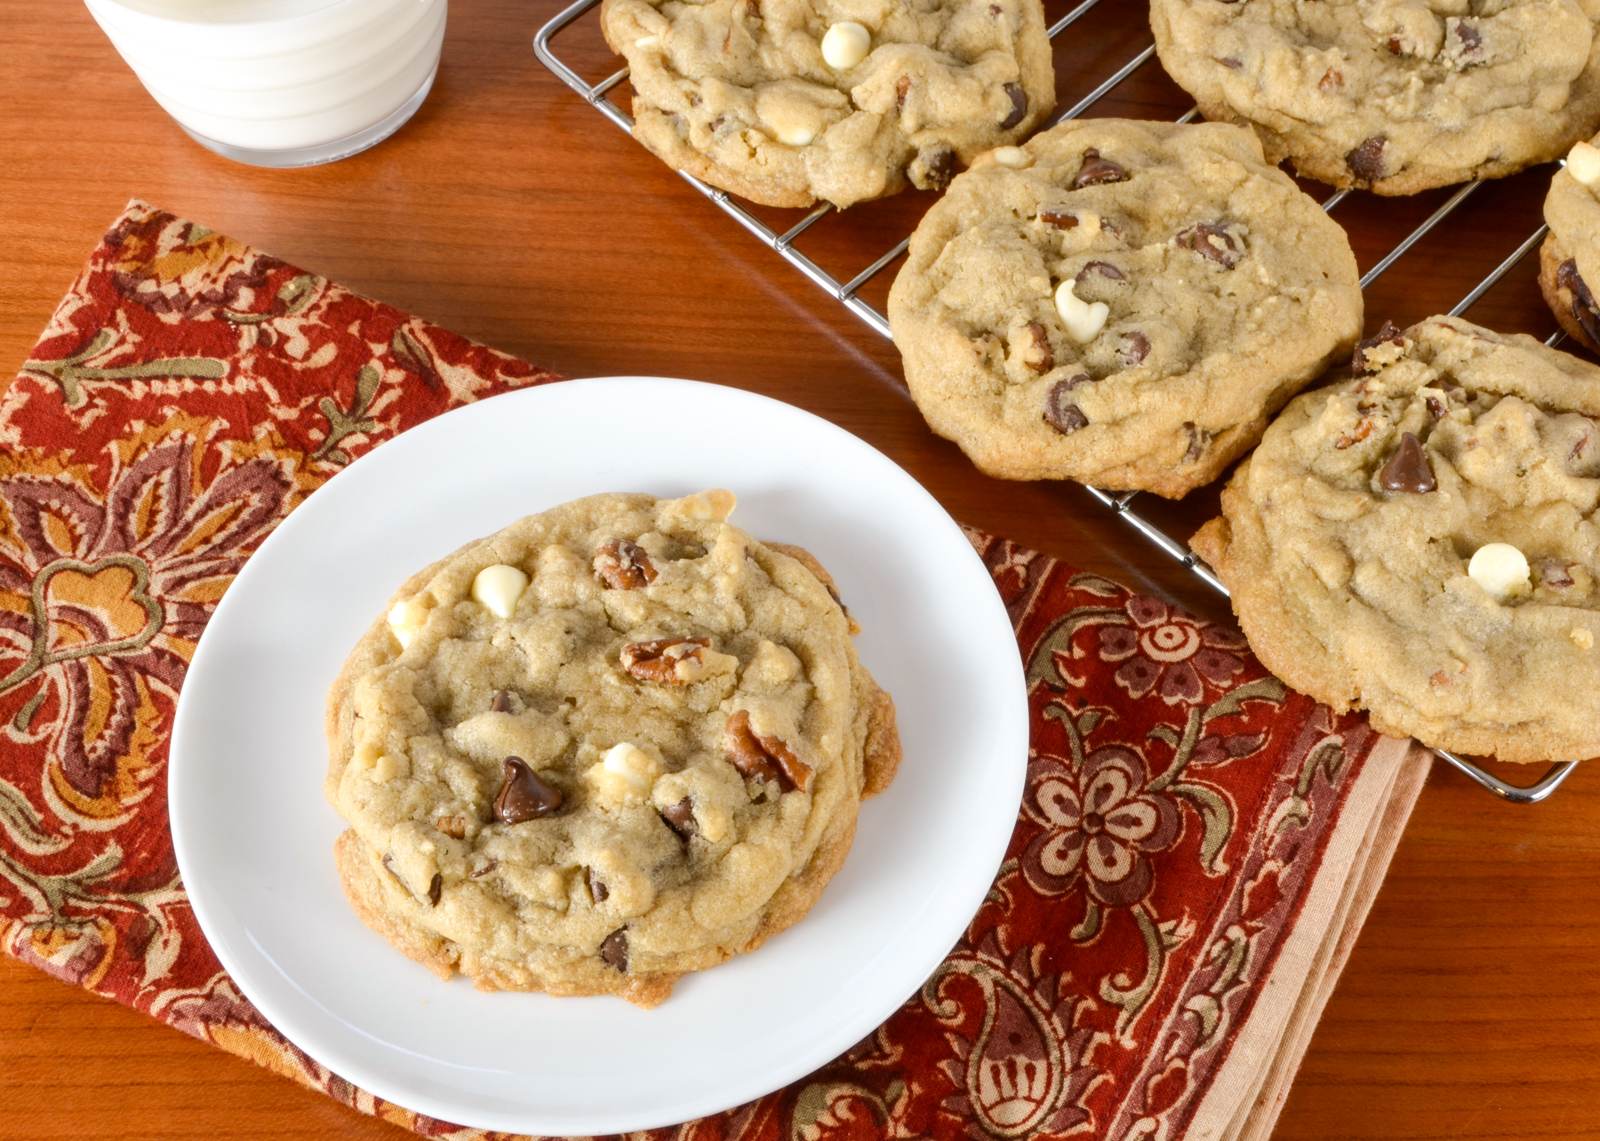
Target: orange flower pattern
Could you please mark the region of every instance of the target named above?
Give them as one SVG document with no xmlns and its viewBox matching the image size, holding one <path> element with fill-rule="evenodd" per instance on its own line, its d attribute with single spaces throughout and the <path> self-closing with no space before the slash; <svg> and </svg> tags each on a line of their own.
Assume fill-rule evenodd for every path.
<svg viewBox="0 0 1600 1141">
<path fill-rule="evenodd" d="M 104 239 L 0 402 L 0 949 L 424 1136 L 478 1138 L 478 1132 L 417 1116 L 352 1087 L 285 1042 L 240 994 L 205 945 L 178 881 L 166 826 L 164 768 L 174 702 L 199 634 L 228 582 L 272 527 L 330 475 L 382 440 L 450 406 L 553 377 L 161 211 L 135 202 Z M 1360 720 L 1336 717 L 1270 679 L 1231 628 L 1209 624 L 1005 541 L 969 531 L 1012 615 L 1028 674 L 1033 727 L 1027 790 L 1005 864 L 965 938 L 923 988 L 865 1042 L 790 1088 L 713 1118 L 643 1135 L 654 1141 L 835 1141 L 884 1138 L 1137 1138 L 1180 1135 L 1256 997 L 1249 983 L 1269 971 L 1373 736 Z"/>
</svg>

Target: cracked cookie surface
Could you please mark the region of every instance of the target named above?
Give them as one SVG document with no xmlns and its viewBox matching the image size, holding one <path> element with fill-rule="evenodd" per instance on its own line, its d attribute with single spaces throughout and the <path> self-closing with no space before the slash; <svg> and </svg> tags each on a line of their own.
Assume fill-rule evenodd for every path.
<svg viewBox="0 0 1600 1141">
<path fill-rule="evenodd" d="M 1222 493 L 1222 514 L 1196 534 L 1193 546 L 1222 577 L 1254 653 L 1286 683 L 1338 709 L 1365 707 L 1379 730 L 1461 752 L 1529 762 L 1600 755 L 1600 407 L 1600 369 L 1524 336 L 1503 336 L 1453 318 L 1435 317 L 1402 331 L 1390 327 L 1358 349 L 1352 379 L 1299 397 L 1288 405 Z"/>
<path fill-rule="evenodd" d="M 1368 187 L 1382 194 L 1406 194 L 1476 178 L 1499 177 L 1556 156 L 1600 125 L 1600 0 L 1151 0 L 1151 21 L 1161 62 L 1172 78 L 1193 95 L 1207 119 L 1251 123 L 1274 161 L 1289 157 L 1300 174 L 1340 187 Z"/>
<path fill-rule="evenodd" d="M 761 204 L 800 208 L 821 200 L 841 206 L 898 192 L 908 184 L 938 190 L 976 154 L 1000 142 L 1021 138 L 1045 118 L 1054 105 L 1054 75 L 1041 0 L 703 0 L 604 0 L 601 26 L 611 48 L 626 58 L 633 90 L 634 136 L 670 166 Z"/>
<path fill-rule="evenodd" d="M 484 987 L 570 994 L 614 993 L 646 1006 L 663 1000 L 677 977 L 749 949 L 803 916 L 845 858 L 861 798 L 886 787 L 900 755 L 891 704 L 856 658 L 851 625 L 823 569 L 802 550 L 758 542 L 726 522 L 733 496 L 710 492 L 674 501 L 633 494 L 593 496 L 529 517 L 467 546 L 412 577 L 354 650 L 329 696 L 327 796 L 349 825 L 335 852 L 348 896 L 367 923 L 444 976 L 459 970 Z"/>
<path fill-rule="evenodd" d="M 1138 489 L 1176 497 L 1213 479 L 1258 439 L 1268 417 L 1359 336 L 1362 307 L 1356 264 L 1343 231 L 1281 171 L 1264 161 L 1259 141 L 1241 127 L 1105 119 L 1067 122 L 1017 147 L 996 149 L 959 177 L 919 224 L 889 298 L 889 316 L 913 397 L 933 430 L 959 444 L 981 470 L 1009 479 L 1068 478 L 1117 490 Z"/>
</svg>

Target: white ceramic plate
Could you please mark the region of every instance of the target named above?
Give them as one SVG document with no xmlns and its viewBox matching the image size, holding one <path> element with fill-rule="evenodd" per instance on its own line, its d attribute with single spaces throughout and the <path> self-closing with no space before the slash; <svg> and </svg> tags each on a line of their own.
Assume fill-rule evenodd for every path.
<svg viewBox="0 0 1600 1141">
<path fill-rule="evenodd" d="M 339 1075 L 390 1101 L 455 1123 L 520 1133 L 589 1134 L 659 1127 L 722 1110 L 786 1085 L 849 1048 L 889 1016 L 934 970 L 976 910 L 1002 857 L 1021 796 L 1027 751 L 1026 695 L 1016 642 L 990 577 L 953 521 L 913 479 L 869 445 L 810 413 L 740 390 L 686 381 L 616 377 L 524 389 L 449 412 L 385 444 L 328 483 L 277 528 L 230 587 L 202 638 L 181 693 L 169 765 L 171 827 L 183 879 L 206 937 L 244 993 L 291 1040 Z M 753 534 L 806 546 L 830 569 L 860 626 L 859 654 L 897 704 L 905 758 L 893 787 L 864 806 L 850 859 L 805 920 L 755 952 L 688 979 L 654 1012 L 613 999 L 479 992 L 460 978 L 447 984 L 404 958 L 359 921 L 344 901 L 330 851 L 342 824 L 323 798 L 323 697 L 348 650 L 405 576 L 459 545 L 535 511 L 602 490 L 678 495 L 717 485 L 739 494 L 734 521 Z"/>
</svg>

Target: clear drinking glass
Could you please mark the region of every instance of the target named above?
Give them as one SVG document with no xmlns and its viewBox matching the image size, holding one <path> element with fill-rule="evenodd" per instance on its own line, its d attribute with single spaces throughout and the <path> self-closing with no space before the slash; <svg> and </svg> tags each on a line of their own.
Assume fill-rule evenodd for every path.
<svg viewBox="0 0 1600 1141">
<path fill-rule="evenodd" d="M 425 99 L 436 75 L 446 20 L 447 0 L 86 0 L 86 6 L 151 95 L 194 140 L 229 158 L 262 166 L 291 167 L 331 162 L 369 148 L 403 126 Z"/>
</svg>

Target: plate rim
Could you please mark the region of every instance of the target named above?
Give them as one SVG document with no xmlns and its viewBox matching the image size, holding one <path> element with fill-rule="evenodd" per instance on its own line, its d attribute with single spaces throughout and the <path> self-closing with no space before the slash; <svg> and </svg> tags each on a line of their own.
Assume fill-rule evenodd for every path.
<svg viewBox="0 0 1600 1141">
<path fill-rule="evenodd" d="M 972 862 L 986 871 L 963 886 L 962 925 L 936 939 L 924 940 L 911 990 L 860 1004 L 861 1015 L 837 1026 L 822 1047 L 799 1053 L 788 1064 L 764 1070 L 762 1080 L 732 1089 L 709 1082 L 700 1090 L 687 1090 L 666 1116 L 638 1110 L 609 1117 L 591 1111 L 586 1117 L 540 1119 L 492 1109 L 481 1113 L 437 1102 L 427 1095 L 415 1098 L 380 1066 L 369 1066 L 352 1052 L 305 1030 L 252 976 L 219 933 L 225 924 L 206 899 L 205 877 L 188 874 L 199 865 L 179 816 L 196 811 L 182 791 L 189 726 L 197 717 L 189 679 L 207 660 L 207 635 L 241 594 L 233 589 L 270 546 L 282 545 L 306 502 L 394 442 L 414 434 L 427 435 L 448 418 L 470 419 L 497 400 L 535 403 L 559 393 L 676 385 L 690 401 L 700 397 L 749 402 L 782 415 L 798 416 L 871 455 L 904 478 L 910 492 L 922 498 L 991 585 L 992 576 L 954 518 L 914 476 L 873 444 L 814 412 L 767 395 L 732 385 L 689 379 L 629 374 L 567 379 L 514 389 L 450 408 L 388 438 L 332 476 L 278 522 L 237 573 L 210 616 L 184 673 L 168 747 L 166 783 L 168 824 L 178 871 L 201 935 L 237 989 L 285 1039 L 338 1077 L 396 1106 L 443 1121 L 484 1130 L 572 1135 L 629 1132 L 673 1126 L 720 1113 L 781 1089 L 830 1062 L 881 1025 L 930 978 L 958 942 L 986 897 L 1009 846 L 1025 786 L 1030 733 L 1027 689 L 1020 648 L 1006 658 L 1011 708 L 993 711 L 995 738 L 1012 737 L 994 750 L 1017 754 L 1004 802 L 1012 806 L 1011 822 L 980 844 L 984 859 Z M 1015 641 L 1013 624 L 997 588 L 981 600 Z"/>
</svg>

